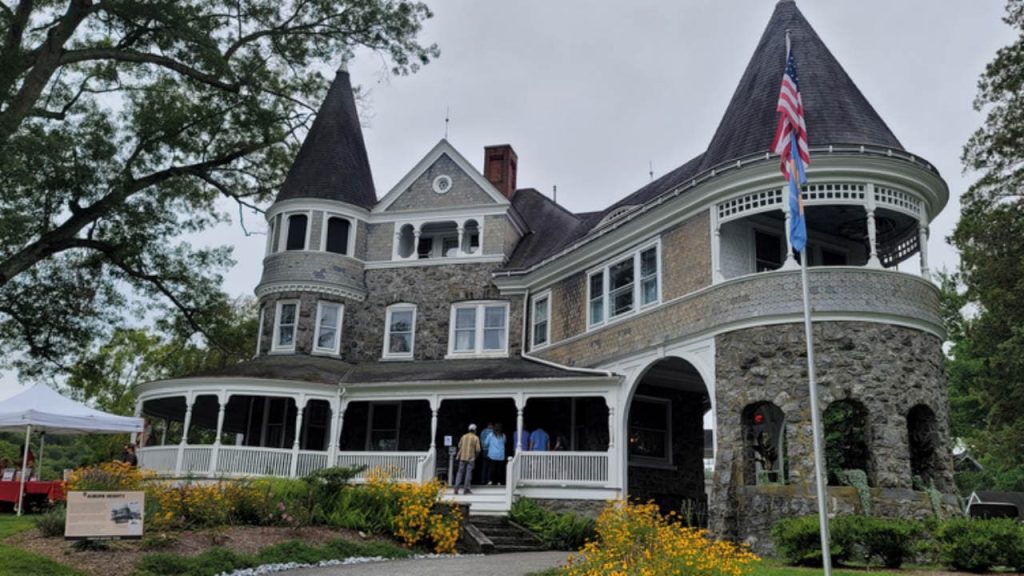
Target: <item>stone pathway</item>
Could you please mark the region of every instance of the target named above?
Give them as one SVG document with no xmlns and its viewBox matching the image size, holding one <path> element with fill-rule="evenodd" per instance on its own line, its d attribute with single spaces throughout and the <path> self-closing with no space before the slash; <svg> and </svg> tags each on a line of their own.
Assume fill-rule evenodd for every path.
<svg viewBox="0 0 1024 576">
<path fill-rule="evenodd" d="M 298 569 L 276 574 L 290 576 L 492 576 L 522 576 L 564 564 L 568 553 L 559 551 L 516 553 L 432 559 L 408 560 L 397 560 L 354 565 Z"/>
</svg>

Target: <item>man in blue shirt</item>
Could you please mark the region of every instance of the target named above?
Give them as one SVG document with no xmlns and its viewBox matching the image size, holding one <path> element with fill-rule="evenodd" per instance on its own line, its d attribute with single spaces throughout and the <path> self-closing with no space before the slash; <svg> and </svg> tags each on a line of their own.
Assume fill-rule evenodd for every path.
<svg viewBox="0 0 1024 576">
<path fill-rule="evenodd" d="M 530 431 L 524 428 L 521 432 L 518 430 L 514 432 L 514 442 L 513 440 L 514 450 L 516 453 L 529 450 L 529 445 Z"/>
<path fill-rule="evenodd" d="M 548 451 L 550 448 L 550 437 L 540 426 L 529 435 L 529 451 Z"/>
</svg>

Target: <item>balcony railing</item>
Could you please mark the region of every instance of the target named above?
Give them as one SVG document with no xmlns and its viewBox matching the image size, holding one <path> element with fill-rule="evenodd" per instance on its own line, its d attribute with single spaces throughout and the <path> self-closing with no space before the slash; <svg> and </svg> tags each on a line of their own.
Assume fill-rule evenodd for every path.
<svg viewBox="0 0 1024 576">
<path fill-rule="evenodd" d="M 522 452 L 518 456 L 519 485 L 575 485 L 604 486 L 609 483 L 609 454 L 605 452 Z"/>
</svg>

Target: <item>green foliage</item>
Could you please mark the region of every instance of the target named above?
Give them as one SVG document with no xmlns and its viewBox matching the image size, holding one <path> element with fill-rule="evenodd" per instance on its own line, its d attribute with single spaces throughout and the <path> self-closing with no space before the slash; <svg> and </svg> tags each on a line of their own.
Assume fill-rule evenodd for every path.
<svg viewBox="0 0 1024 576">
<path fill-rule="evenodd" d="M 157 553 L 144 556 L 141 561 L 137 573 L 141 576 L 215 576 L 222 573 L 228 573 L 236 569 L 251 567 L 255 565 L 253 558 L 222 548 L 214 547 L 194 557 L 188 557 L 170 553 Z"/>
<path fill-rule="evenodd" d="M 963 160 L 966 169 L 981 172 L 978 180 L 961 198 L 961 217 L 950 240 L 961 254 L 960 272 L 943 278 L 944 316 L 952 345 L 947 363 L 953 435 L 962 438 L 985 470 L 967 475 L 959 482 L 967 492 L 976 487 L 1024 491 L 1024 416 L 1019 407 L 1024 404 L 1024 241 L 1024 111 L 1024 0 L 1008 0 L 1004 21 L 1018 32 L 1012 45 L 999 49 L 981 77 L 974 108 L 986 114 L 986 120 L 964 147 Z"/>
<path fill-rule="evenodd" d="M 548 510 L 528 499 L 522 498 L 514 502 L 509 516 L 512 521 L 517 523 L 539 536 L 549 548 L 560 550 L 578 550 L 588 541 L 596 538 L 596 526 L 594 520 L 568 512 L 559 514 Z"/>
<path fill-rule="evenodd" d="M 905 561 L 913 558 L 925 530 L 921 523 L 903 519 L 887 519 L 868 516 L 845 517 L 846 530 L 850 531 L 855 545 L 871 563 L 879 562 L 887 568 L 899 569 Z"/>
<path fill-rule="evenodd" d="M 55 562 L 49 559 L 3 543 L 9 536 L 31 529 L 34 525 L 33 519 L 28 516 L 17 517 L 12 514 L 0 515 L 0 574 L 5 575 L 9 574 L 21 576 L 85 576 L 81 572 Z"/>
<path fill-rule="evenodd" d="M 63 537 L 64 533 L 66 514 L 66 508 L 62 505 L 58 504 L 47 511 L 33 517 L 34 524 L 41 534 L 47 538 Z"/>
<path fill-rule="evenodd" d="M 823 418 L 826 464 L 829 485 L 841 485 L 840 472 L 846 470 L 867 470 L 868 454 L 866 442 L 867 412 L 863 405 L 858 402 L 850 400 L 841 400 L 833 403 L 824 411 Z"/>
<path fill-rule="evenodd" d="M 866 472 L 859 469 L 841 470 L 834 473 L 841 484 L 854 487 L 857 491 L 863 514 L 868 515 L 872 514 L 873 508 L 873 502 Z"/>
<path fill-rule="evenodd" d="M 948 521 L 941 526 L 937 533 L 943 563 L 957 570 L 973 572 L 986 572 L 996 566 L 1003 566 L 1024 572 L 1024 527 L 1010 519 L 996 519 L 978 520 L 962 518 Z"/>
<path fill-rule="evenodd" d="M 219 273 L 232 262 L 229 249 L 199 249 L 177 239 L 230 220 L 220 201 L 234 202 L 242 223 L 278 190 L 297 148 L 297 143 L 328 86 L 317 70 L 333 68 L 361 47 L 377 53 L 396 74 L 409 74 L 439 55 L 436 47 L 416 40 L 431 12 L 422 2 L 386 0 L 281 2 L 277 0 L 196 0 L 118 0 L 107 2 L 23 2 L 0 18 L 0 164 L 0 315 L 0 340 L 12 354 L 7 358 L 29 374 L 62 367 L 116 327 L 157 308 L 181 313 L 181 325 L 218 347 L 207 328 L 224 306 Z"/>
<path fill-rule="evenodd" d="M 354 467 L 334 467 L 322 469 L 313 472 L 302 479 L 306 487 L 306 509 L 311 519 L 319 524 L 327 522 L 331 511 L 337 510 L 339 506 L 339 500 L 353 478 L 366 468 L 362 466 Z"/>
<path fill-rule="evenodd" d="M 799 566 L 822 566 L 821 540 L 818 516 L 805 516 L 793 518 L 784 518 L 772 527 L 772 539 L 778 554 L 786 563 Z M 847 539 L 846 525 L 830 522 L 830 549 L 832 562 L 837 565 L 849 558 L 850 550 L 846 547 Z"/>
</svg>

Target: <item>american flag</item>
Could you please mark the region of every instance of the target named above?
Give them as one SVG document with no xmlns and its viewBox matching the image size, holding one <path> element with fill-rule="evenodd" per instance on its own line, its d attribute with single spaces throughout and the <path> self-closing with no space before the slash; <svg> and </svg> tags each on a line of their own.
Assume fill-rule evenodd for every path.
<svg viewBox="0 0 1024 576">
<path fill-rule="evenodd" d="M 799 176 L 803 176 L 801 168 L 809 164 L 809 155 L 807 137 L 807 133 L 795 59 L 792 51 L 788 51 L 787 60 L 782 82 L 777 108 L 779 119 L 772 147 L 773 152 L 780 155 L 782 172 L 788 181 L 791 176 L 791 161 L 796 160 L 800 163 L 796 166 Z M 798 150 L 798 159 L 793 158 L 793 148 Z M 796 146 L 792 145 L 795 136 Z"/>
</svg>

